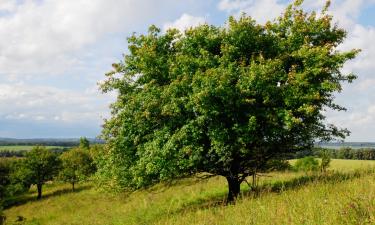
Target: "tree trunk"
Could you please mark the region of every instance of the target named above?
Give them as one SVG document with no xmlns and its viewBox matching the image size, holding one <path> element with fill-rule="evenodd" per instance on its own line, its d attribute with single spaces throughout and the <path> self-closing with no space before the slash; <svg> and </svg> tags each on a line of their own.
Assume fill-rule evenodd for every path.
<svg viewBox="0 0 375 225">
<path fill-rule="evenodd" d="M 229 191 L 228 190 L 227 204 L 233 204 L 237 198 L 240 192 L 240 186 L 241 182 L 237 179 L 232 177 L 226 177 L 228 183 L 228 187 Z"/>
<path fill-rule="evenodd" d="M 75 182 L 72 182 L 72 190 L 74 193 L 75 189 Z"/>
<path fill-rule="evenodd" d="M 37 183 L 37 188 L 38 194 L 37 199 L 41 199 L 42 197 L 42 185 L 40 182 L 38 185 Z"/>
<path fill-rule="evenodd" d="M 252 188 L 255 189 L 257 185 L 256 182 L 256 172 L 254 172 L 252 176 Z"/>
</svg>

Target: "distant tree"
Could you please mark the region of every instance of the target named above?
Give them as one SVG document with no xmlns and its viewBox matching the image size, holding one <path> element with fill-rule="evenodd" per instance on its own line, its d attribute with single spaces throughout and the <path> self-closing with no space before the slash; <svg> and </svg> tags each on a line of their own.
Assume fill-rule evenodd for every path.
<svg viewBox="0 0 375 225">
<path fill-rule="evenodd" d="M 42 187 L 45 182 L 50 180 L 58 173 L 59 165 L 59 161 L 57 155 L 48 150 L 44 147 L 40 146 L 35 146 L 31 151 L 27 153 L 23 162 L 23 167 L 28 175 L 30 180 L 31 184 L 36 184 L 38 193 L 37 199 L 41 199 L 42 195 Z"/>
<path fill-rule="evenodd" d="M 354 159 L 355 152 L 349 147 L 344 147 L 337 150 L 338 152 L 338 158 L 343 159 Z"/>
<path fill-rule="evenodd" d="M 81 181 L 85 180 L 93 173 L 95 168 L 93 164 L 93 161 L 88 151 L 84 150 L 80 148 L 75 148 L 65 152 L 60 156 L 61 164 L 61 169 L 59 174 L 59 178 L 63 181 L 68 182 L 72 185 L 72 190 L 75 191 L 75 184 Z"/>
<path fill-rule="evenodd" d="M 88 149 L 90 148 L 90 144 L 88 139 L 86 137 L 82 137 L 81 136 L 80 141 L 79 147 L 82 149 Z"/>
<path fill-rule="evenodd" d="M 328 140 L 334 137 L 345 137 L 348 132 L 326 123 L 323 110 L 327 109 L 340 110 L 345 109 L 334 103 L 335 93 L 341 91 L 343 82 L 350 82 L 356 77 L 351 74 L 343 74 L 341 68 L 346 61 L 355 57 L 358 51 L 339 52 L 336 47 L 345 40 L 346 32 L 333 24 L 332 17 L 327 14 L 327 7 L 320 13 L 306 13 L 300 8 L 301 1 L 295 1 L 277 20 L 261 25 L 245 15 L 237 19 L 230 17 L 227 24 L 221 27 L 203 25 L 186 30 L 183 34 L 174 29 L 163 32 L 154 26 L 150 27 L 147 35 L 134 35 L 129 38 L 129 54 L 125 56 L 123 62 L 113 64 L 113 70 L 107 74 L 108 79 L 100 86 L 104 92 L 116 90 L 118 94 L 117 101 L 111 105 L 112 117 L 104 123 L 103 135 L 109 149 L 106 165 L 101 168 L 105 176 L 109 176 L 121 186 L 132 190 L 149 186 L 158 182 L 183 177 L 202 172 L 225 177 L 228 183 L 228 202 L 234 201 L 240 192 L 240 185 L 247 177 L 255 174 L 270 160 L 312 145 L 315 139 Z"/>
</svg>

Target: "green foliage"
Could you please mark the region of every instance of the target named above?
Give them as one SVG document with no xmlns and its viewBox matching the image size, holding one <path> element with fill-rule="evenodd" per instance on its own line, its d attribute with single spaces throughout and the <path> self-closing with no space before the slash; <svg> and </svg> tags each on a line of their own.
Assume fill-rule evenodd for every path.
<svg viewBox="0 0 375 225">
<path fill-rule="evenodd" d="M 331 161 L 331 157 L 329 152 L 327 151 L 322 151 L 320 152 L 321 164 L 321 170 L 322 172 L 326 172 L 326 171 L 329 166 Z"/>
<path fill-rule="evenodd" d="M 358 51 L 339 52 L 336 47 L 345 39 L 345 31 L 333 25 L 331 16 L 327 15 L 325 8 L 321 14 L 304 12 L 297 3 L 287 8 L 279 19 L 264 25 L 257 24 L 253 19 L 244 15 L 237 19 L 230 17 L 226 25 L 221 27 L 203 25 L 189 29 L 183 33 L 172 29 L 163 34 L 156 26 L 151 26 L 147 35 L 134 35 L 129 38 L 129 52 L 122 62 L 113 64 L 114 70 L 107 74 L 107 79 L 101 86 L 104 93 L 115 90 L 119 93 L 116 102 L 111 105 L 112 117 L 104 124 L 103 135 L 109 149 L 105 164 L 99 168 L 99 173 L 112 182 L 132 190 L 149 186 L 159 182 L 203 172 L 226 177 L 229 184 L 230 199 L 238 194 L 240 183 L 248 176 L 264 168 L 268 161 L 312 144 L 315 139 L 328 140 L 334 137 L 345 137 L 347 131 L 325 123 L 323 109 L 341 110 L 344 108 L 334 103 L 335 93 L 341 91 L 343 82 L 350 82 L 356 77 L 351 74 L 343 74 L 340 70 L 346 61 L 355 57 Z"/>
<path fill-rule="evenodd" d="M 4 198 L 6 194 L 6 189 L 7 187 L 10 183 L 10 170 L 11 172 L 10 164 L 9 160 L 0 160 L 0 205 L 1 207 L 1 202 Z"/>
<path fill-rule="evenodd" d="M 298 159 L 294 165 L 294 169 L 297 171 L 302 171 L 307 172 L 318 171 L 319 169 L 319 161 L 313 157 L 311 156 L 307 156 L 309 157 L 303 157 L 305 158 Z"/>
<path fill-rule="evenodd" d="M 281 160 L 273 159 L 274 160 L 269 160 L 266 165 L 266 172 L 275 171 L 284 171 L 292 169 L 292 167 L 289 162 L 290 161 L 285 160 Z"/>
<path fill-rule="evenodd" d="M 80 139 L 79 148 L 84 149 L 88 149 L 90 148 L 90 144 L 88 139 L 85 137 L 81 137 Z"/>
<path fill-rule="evenodd" d="M 35 184 L 38 188 L 38 199 L 42 198 L 42 186 L 45 182 L 51 180 L 58 173 L 59 165 L 60 164 L 57 155 L 44 147 L 36 146 L 31 151 L 27 153 L 24 160 L 22 160 L 22 164 L 21 168 L 23 169 L 23 174 L 27 174 L 27 178 L 30 182 L 30 184 Z"/>
<path fill-rule="evenodd" d="M 88 151 L 80 148 L 76 148 L 63 153 L 60 157 L 61 163 L 61 168 L 59 173 L 59 177 L 62 181 L 69 182 L 72 186 L 74 192 L 74 185 L 79 182 L 84 181 L 91 175 L 94 173 L 94 168 L 93 161 Z"/>
</svg>

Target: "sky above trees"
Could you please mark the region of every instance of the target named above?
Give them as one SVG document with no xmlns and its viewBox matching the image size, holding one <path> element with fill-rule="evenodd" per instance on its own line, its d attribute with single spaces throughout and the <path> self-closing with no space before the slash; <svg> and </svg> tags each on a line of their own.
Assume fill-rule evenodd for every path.
<svg viewBox="0 0 375 225">
<path fill-rule="evenodd" d="M 229 15 L 240 15 L 243 11 L 262 23 L 279 15 L 290 1 L 264 0 L 188 0 L 184 1 L 166 0 L 155 1 L 151 0 L 64 0 L 0 0 L 0 137 L 32 138 L 37 137 L 56 137 L 97 136 L 100 132 L 103 119 L 109 117 L 109 104 L 114 101 L 115 93 L 103 95 L 98 89 L 97 83 L 104 79 L 104 74 L 111 70 L 111 64 L 120 60 L 127 51 L 126 37 L 130 36 L 133 32 L 144 33 L 152 23 L 166 31 L 170 27 L 181 29 L 204 23 L 219 25 L 224 23 Z M 330 10 L 341 27 L 348 31 L 348 38 L 339 48 L 343 50 L 361 47 L 362 51 L 357 58 L 346 65 L 344 70 L 357 74 L 358 78 L 353 84 L 345 85 L 342 93 L 338 95 L 337 102 L 347 108 L 348 112 L 326 112 L 327 120 L 352 131 L 348 141 L 375 141 L 375 77 L 372 73 L 375 69 L 375 0 L 333 0 Z M 306 0 L 303 7 L 308 10 L 321 9 L 326 1 L 320 0 Z"/>
</svg>

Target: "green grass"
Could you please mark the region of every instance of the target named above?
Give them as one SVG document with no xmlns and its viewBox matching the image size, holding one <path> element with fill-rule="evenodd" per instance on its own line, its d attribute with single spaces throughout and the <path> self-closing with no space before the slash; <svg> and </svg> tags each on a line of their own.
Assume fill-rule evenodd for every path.
<svg viewBox="0 0 375 225">
<path fill-rule="evenodd" d="M 0 146 L 0 151 L 26 151 L 30 150 L 34 147 L 36 146 L 28 145 L 24 145 L 26 146 L 20 145 L 16 145 L 14 146 Z M 65 147 L 59 146 L 44 146 L 48 149 L 61 149 Z"/>
<path fill-rule="evenodd" d="M 219 224 L 375 224 L 375 173 L 369 169 L 375 167 L 375 161 L 339 160 L 333 160 L 330 172 L 325 176 L 290 172 L 282 173 L 273 173 L 260 177 L 259 183 L 261 188 L 259 194 L 250 193 L 246 184 L 242 186 L 243 192 L 241 198 L 236 205 L 224 206 L 223 202 L 227 191 L 225 179 L 216 177 L 203 181 L 192 179 L 184 179 L 171 186 L 158 185 L 151 190 L 138 191 L 129 195 L 104 193 L 97 190 L 89 184 L 80 185 L 77 192 L 72 193 L 68 184 L 50 184 L 45 187 L 45 197 L 40 201 L 35 201 L 36 194 L 34 188 L 28 195 L 23 196 L 21 204 L 5 210 L 5 214 L 8 218 L 6 224 L 11 224 L 19 216 L 26 217 L 26 224 L 93 224 Z"/>
</svg>

